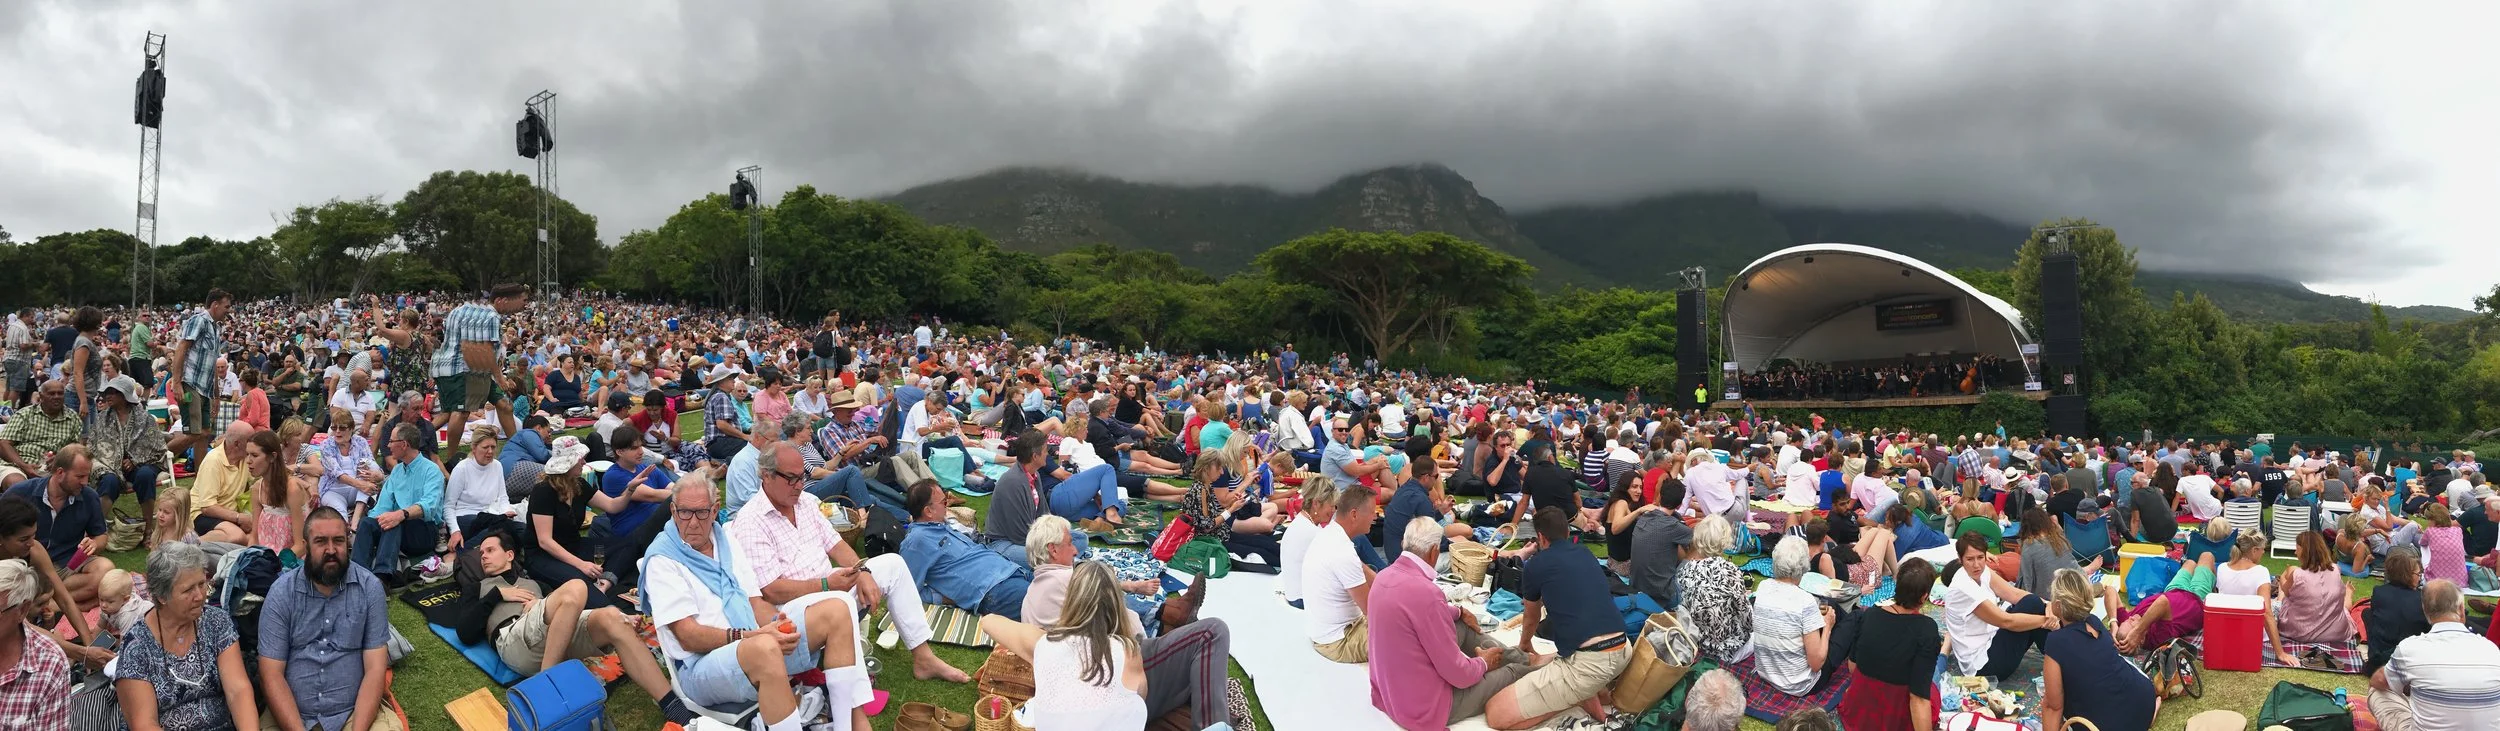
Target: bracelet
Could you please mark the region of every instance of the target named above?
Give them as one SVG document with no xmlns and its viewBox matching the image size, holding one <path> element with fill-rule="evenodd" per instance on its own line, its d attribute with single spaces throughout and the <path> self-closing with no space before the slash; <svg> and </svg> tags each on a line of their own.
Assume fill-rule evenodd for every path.
<svg viewBox="0 0 2500 731">
<path fill-rule="evenodd" d="M 727 630 L 728 636 L 728 642 L 734 644 L 742 640 L 745 634 L 744 630 L 732 628 Z"/>
<path fill-rule="evenodd" d="M 820 591 L 832 591 L 829 577 L 820 578 Z"/>
</svg>

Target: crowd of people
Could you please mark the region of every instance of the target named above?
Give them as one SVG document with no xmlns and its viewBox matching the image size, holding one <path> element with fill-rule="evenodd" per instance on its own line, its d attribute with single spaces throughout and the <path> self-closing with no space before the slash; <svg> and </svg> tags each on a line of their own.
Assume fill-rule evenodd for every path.
<svg viewBox="0 0 2500 731">
<path fill-rule="evenodd" d="M 2343 575 L 2385 573 L 2365 623 L 2382 727 L 2400 713 L 2427 728 L 2500 704 L 2500 647 L 2462 647 L 2470 566 L 2493 566 L 2495 498 L 2470 452 L 2431 464 L 2269 444 L 2118 443 L 2002 433 L 1939 437 L 1579 397 L 1356 365 L 1341 355 L 1305 364 L 1291 345 L 1237 359 L 1118 351 L 1068 336 L 1041 344 L 921 322 L 787 322 L 579 295 L 550 301 L 508 284 L 475 299 L 432 293 L 301 304 L 210 300 L 178 309 L 61 312 L 52 331 L 17 312 L 2 357 L 15 407 L 0 437 L 0 659 L 30 670 L 111 671 L 129 729 L 259 728 L 387 729 L 397 718 L 387 681 L 388 597 L 411 584 L 456 581 L 456 632 L 522 674 L 606 657 L 672 721 L 752 704 L 762 727 L 857 726 L 874 697 L 864 613 L 886 608 L 919 680 L 968 681 L 933 652 L 923 604 L 957 607 L 1035 668 L 1038 729 L 1131 729 L 1183 707 L 1195 729 L 1235 721 L 1224 691 L 1233 628 L 1199 614 L 1205 585 L 1166 586 L 1161 564 L 1089 544 L 1131 532 L 1139 505 L 1165 501 L 1184 527 L 1277 579 L 1320 658 L 1369 665 L 1374 704 L 1404 728 L 1432 728 L 1479 715 L 1494 729 L 1533 728 L 1572 708 L 1606 720 L 1606 690 L 1634 654 L 1614 595 L 1642 593 L 1694 631 L 1701 655 L 1801 697 L 1853 673 L 1836 713 L 1851 729 L 1931 728 L 1930 672 L 2004 677 L 2036 652 L 2049 670 L 2044 716 L 2085 716 L 2110 729 L 2148 726 L 2157 701 L 2123 658 L 2196 631 L 2212 592 L 2264 595 L 2273 649 L 2353 638 Z M 1516 537 L 1523 640 L 1502 643 L 1440 589 L 1454 541 Z M 1780 388 L 1929 393 L 1995 383 L 2003 364 L 1789 372 Z M 2168 590 L 2129 605 L 2090 579 L 2124 542 L 2168 543 L 2187 524 L 2189 562 Z M 2353 508 L 2297 533 L 2301 564 L 2272 578 L 2260 563 L 2275 526 L 2230 526 L 2231 502 Z M 0 685 L 0 722 L 63 723 L 68 672 Z M 1722 669 L 1695 679 L 1687 728 L 1730 729 L 1746 707 L 1742 680 Z M 252 603 L 236 601 L 216 558 L 253 549 L 280 556 L 285 568 Z M 120 495 L 133 495 L 145 565 L 121 567 L 102 556 Z M 1868 591 L 1892 583 L 1895 601 L 1866 611 L 1803 588 L 1812 576 Z M 1772 576 L 1751 587 L 1729 554 L 1768 539 Z M 896 538 L 853 545 L 841 528 L 889 523 Z M 1944 621 L 1921 614 L 1939 584 Z M 661 652 L 640 651 L 647 622 Z M 977 515 L 961 495 L 990 496 Z"/>
</svg>

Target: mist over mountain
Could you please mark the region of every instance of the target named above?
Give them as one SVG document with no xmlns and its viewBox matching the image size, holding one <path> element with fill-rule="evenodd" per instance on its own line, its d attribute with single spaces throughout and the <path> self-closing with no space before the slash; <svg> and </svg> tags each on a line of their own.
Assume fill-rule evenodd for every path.
<svg viewBox="0 0 2500 731">
<path fill-rule="evenodd" d="M 1067 169 L 1011 168 L 913 187 L 885 198 L 932 223 L 974 227 L 1012 249 L 1048 254 L 1096 243 L 1167 251 L 1185 264 L 1221 276 L 1250 266 L 1260 252 L 1286 240 L 1335 227 L 1353 230 L 1450 233 L 1520 257 L 1536 267 L 1538 287 L 1675 287 L 1682 268 L 1702 265 L 1715 282 L 1769 252 L 1801 243 L 1853 243 L 1904 253 L 1945 269 L 2008 267 L 2030 225 L 1935 208 L 1864 210 L 1782 204 L 1748 191 L 1698 191 L 1646 196 L 1608 204 L 1573 204 L 1516 213 L 1486 197 L 1461 173 L 1439 164 L 1412 164 L 1353 173 L 1305 194 L 1249 185 L 1176 185 L 1141 183 Z M 2235 273 L 2145 271 L 2138 282 L 2156 304 L 2167 304 L 2174 292 L 2204 293 L 2236 317 L 2265 321 L 2361 321 L 2369 318 L 2369 303 L 2353 298 L 2318 293 L 2295 281 Z M 2457 308 L 2428 305 L 2389 309 L 2390 318 L 2449 322 L 2472 314 Z M 2157 248 L 2159 242 L 2128 241 L 2140 249 Z"/>
</svg>

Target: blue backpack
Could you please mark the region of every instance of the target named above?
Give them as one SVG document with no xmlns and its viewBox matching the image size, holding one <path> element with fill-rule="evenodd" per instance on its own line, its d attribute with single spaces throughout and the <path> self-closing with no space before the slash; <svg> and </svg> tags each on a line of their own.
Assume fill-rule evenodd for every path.
<svg viewBox="0 0 2500 731">
<path fill-rule="evenodd" d="M 605 716 L 606 691 L 604 684 L 579 661 L 568 661 L 513 685 L 507 692 L 508 718 L 510 731 L 604 731 L 611 728 Z"/>
</svg>

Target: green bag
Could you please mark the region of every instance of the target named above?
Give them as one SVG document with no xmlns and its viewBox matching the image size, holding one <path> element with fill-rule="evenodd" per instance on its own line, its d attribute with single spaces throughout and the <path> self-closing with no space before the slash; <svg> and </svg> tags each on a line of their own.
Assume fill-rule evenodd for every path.
<svg viewBox="0 0 2500 731">
<path fill-rule="evenodd" d="M 2355 728 L 2351 710 L 2337 703 L 2330 692 L 2287 681 L 2279 681 L 2270 692 L 2263 705 L 2257 723 L 2258 729 L 2279 725 L 2297 731 L 2351 731 Z"/>
<path fill-rule="evenodd" d="M 1677 731 L 1685 726 L 1683 708 L 1688 693 L 1698 677 L 1718 667 L 1712 660 L 1699 659 L 1675 686 L 1670 689 L 1656 704 L 1638 716 L 1633 725 L 1633 731 Z"/>
<path fill-rule="evenodd" d="M 1176 551 L 1171 561 L 1166 562 L 1169 568 L 1209 579 L 1219 579 L 1228 575 L 1231 561 L 1229 554 L 1220 541 L 1210 537 L 1201 537 L 1189 541 Z"/>
</svg>

